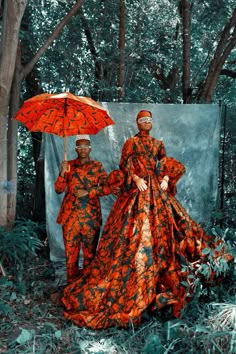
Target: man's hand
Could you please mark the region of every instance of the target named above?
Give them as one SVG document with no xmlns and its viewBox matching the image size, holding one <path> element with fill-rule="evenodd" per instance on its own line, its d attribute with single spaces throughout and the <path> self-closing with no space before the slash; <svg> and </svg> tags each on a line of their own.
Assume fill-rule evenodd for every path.
<svg viewBox="0 0 236 354">
<path fill-rule="evenodd" d="M 78 189 L 75 193 L 78 198 L 84 197 L 84 196 L 88 195 L 88 191 L 83 189 Z"/>
<path fill-rule="evenodd" d="M 64 178 L 65 173 L 70 171 L 70 167 L 68 161 L 62 161 L 61 165 L 60 176 Z"/>
</svg>

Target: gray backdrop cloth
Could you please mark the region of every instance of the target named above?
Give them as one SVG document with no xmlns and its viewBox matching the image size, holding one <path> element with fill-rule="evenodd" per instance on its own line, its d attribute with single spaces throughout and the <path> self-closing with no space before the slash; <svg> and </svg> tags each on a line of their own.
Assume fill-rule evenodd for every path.
<svg viewBox="0 0 236 354">
<path fill-rule="evenodd" d="M 212 105 L 204 104 L 200 105 L 148 104 L 112 103 L 102 103 L 116 124 L 102 130 L 96 135 L 91 135 L 91 158 L 101 161 L 108 174 L 118 167 L 122 147 L 126 139 L 137 133 L 136 118 L 137 113 L 142 109 L 150 110 L 153 115 L 153 126 L 151 135 L 159 140 L 163 140 L 168 156 L 176 158 L 186 166 L 186 172 L 177 185 L 177 198 L 182 204 L 193 219 L 198 222 L 207 222 L 212 211 L 216 207 L 219 160 L 220 118 L 220 109 L 218 105 Z M 64 194 L 59 195 L 54 192 L 54 184 L 59 172 L 61 162 L 63 158 L 63 138 L 54 135 L 44 134 L 46 211 L 47 230 L 50 249 L 50 257 L 53 262 L 61 262 L 64 258 L 64 249 L 61 225 L 55 223 Z M 112 195 L 101 198 L 103 221 L 103 227 L 111 207 L 116 197 Z M 68 160 L 76 158 L 75 145 L 75 137 L 68 137 Z"/>
</svg>

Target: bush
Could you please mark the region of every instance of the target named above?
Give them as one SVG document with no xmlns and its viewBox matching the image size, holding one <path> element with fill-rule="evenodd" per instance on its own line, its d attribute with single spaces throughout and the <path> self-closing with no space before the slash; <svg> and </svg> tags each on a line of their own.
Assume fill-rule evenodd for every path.
<svg viewBox="0 0 236 354">
<path fill-rule="evenodd" d="M 42 247 L 42 243 L 39 239 L 38 234 L 42 227 L 36 223 L 30 220 L 21 219 L 15 221 L 14 228 L 10 230 L 6 230 L 4 227 L 0 227 L 0 261 L 3 267 L 9 268 L 13 273 L 20 271 L 22 273 L 24 266 L 27 266 L 27 258 L 31 255 L 37 256 L 36 251 Z"/>
</svg>

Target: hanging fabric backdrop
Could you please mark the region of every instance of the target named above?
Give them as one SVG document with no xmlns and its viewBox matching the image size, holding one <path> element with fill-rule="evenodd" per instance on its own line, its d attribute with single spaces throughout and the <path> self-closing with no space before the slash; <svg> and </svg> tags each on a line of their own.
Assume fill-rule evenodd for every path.
<svg viewBox="0 0 236 354">
<path fill-rule="evenodd" d="M 177 188 L 177 198 L 182 204 L 193 219 L 198 222 L 207 222 L 212 211 L 216 205 L 219 158 L 220 118 L 220 108 L 216 105 L 185 105 L 163 104 L 139 104 L 117 103 L 102 103 L 116 124 L 106 128 L 97 134 L 91 136 L 91 157 L 102 162 L 108 174 L 118 167 L 122 147 L 126 139 L 137 133 L 136 116 L 140 109 L 149 109 L 153 115 L 153 127 L 151 133 L 153 137 L 163 141 L 166 149 L 167 155 L 178 159 L 186 166 L 186 173 L 178 183 Z M 56 219 L 64 194 L 59 195 L 54 192 L 54 183 L 58 175 L 61 161 L 63 157 L 63 139 L 55 135 L 44 134 L 45 172 L 46 207 L 46 217 L 51 261 L 56 262 L 64 261 L 64 249 L 61 225 L 56 224 Z M 112 204 L 116 200 L 114 196 L 101 197 L 103 220 L 103 226 L 105 222 Z M 75 137 L 68 137 L 68 159 L 74 159 L 77 155 L 75 151 Z"/>
</svg>

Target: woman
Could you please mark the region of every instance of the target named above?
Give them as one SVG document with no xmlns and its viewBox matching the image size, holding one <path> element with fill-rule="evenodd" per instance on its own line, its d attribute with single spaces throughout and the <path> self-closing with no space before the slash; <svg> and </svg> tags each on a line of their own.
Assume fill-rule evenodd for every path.
<svg viewBox="0 0 236 354">
<path fill-rule="evenodd" d="M 197 276 L 193 270 L 199 261 L 204 261 L 203 249 L 207 247 L 214 248 L 213 239 L 205 234 L 202 228 L 194 222 L 174 196 L 176 192 L 176 183 L 184 172 L 184 166 L 175 159 L 166 157 L 165 149 L 162 141 L 152 138 L 149 133 L 152 128 L 152 114 L 148 111 L 140 111 L 137 117 L 138 134 L 127 140 L 123 147 L 120 162 L 120 171 L 115 171 L 110 174 L 107 185 L 101 186 L 99 190 L 92 190 L 88 193 L 108 193 L 115 190 L 119 194 L 108 217 L 95 258 L 82 277 L 65 288 L 63 300 L 65 307 L 65 316 L 79 326 L 87 326 L 93 328 L 106 328 L 115 325 L 125 327 L 132 322 L 134 326 L 140 323 L 145 310 L 154 311 L 168 305 L 172 305 L 174 317 L 180 317 L 180 311 L 188 300 L 191 288 L 189 279 Z"/>
</svg>

